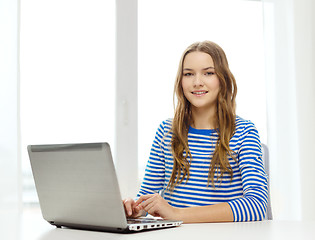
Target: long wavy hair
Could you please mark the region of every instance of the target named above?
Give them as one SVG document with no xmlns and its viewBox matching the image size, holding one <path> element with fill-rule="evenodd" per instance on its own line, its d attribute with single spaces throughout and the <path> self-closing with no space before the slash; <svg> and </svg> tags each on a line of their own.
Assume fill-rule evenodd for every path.
<svg viewBox="0 0 315 240">
<path fill-rule="evenodd" d="M 235 156 L 229 146 L 229 142 L 235 131 L 235 120 L 236 116 L 235 111 L 236 106 L 235 101 L 237 91 L 237 87 L 235 79 L 229 68 L 228 62 L 225 54 L 222 48 L 213 42 L 207 41 L 202 42 L 197 42 L 189 46 L 184 52 L 180 60 L 174 88 L 174 103 L 176 95 L 178 101 L 176 106 L 175 113 L 172 125 L 172 132 L 171 149 L 173 154 L 174 162 L 173 169 L 168 186 L 172 191 L 176 185 L 182 183 L 186 178 L 186 182 L 189 178 L 189 172 L 190 162 L 192 158 L 188 144 L 188 130 L 193 120 L 191 114 L 191 105 L 184 95 L 182 85 L 183 69 L 183 65 L 185 58 L 189 53 L 197 51 L 209 54 L 212 58 L 214 63 L 215 72 L 219 79 L 220 87 L 217 99 L 216 124 L 218 134 L 218 138 L 209 168 L 208 181 L 208 186 L 211 182 L 214 187 L 215 175 L 218 181 L 222 177 L 224 173 L 228 173 L 232 180 L 233 174 L 232 168 L 229 163 L 228 156 L 232 157 L 235 161 Z"/>
</svg>

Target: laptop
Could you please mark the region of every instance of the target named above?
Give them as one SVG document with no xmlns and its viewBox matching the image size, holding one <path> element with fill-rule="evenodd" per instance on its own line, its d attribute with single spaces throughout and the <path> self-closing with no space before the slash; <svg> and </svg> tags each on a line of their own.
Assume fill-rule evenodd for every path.
<svg viewBox="0 0 315 240">
<path fill-rule="evenodd" d="M 107 143 L 83 143 L 79 144 L 28 145 L 28 150 L 33 174 L 42 214 L 44 219 L 51 224 L 59 228 L 64 227 L 92 230 L 119 232 L 128 232 L 180 226 L 183 221 L 171 221 L 153 218 L 149 218 L 127 219 L 122 201 L 115 169 L 109 144 Z"/>
</svg>

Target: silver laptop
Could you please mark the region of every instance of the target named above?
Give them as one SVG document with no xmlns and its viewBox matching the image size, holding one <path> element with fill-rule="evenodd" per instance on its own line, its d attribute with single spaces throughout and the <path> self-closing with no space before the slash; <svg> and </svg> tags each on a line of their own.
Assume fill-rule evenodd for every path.
<svg viewBox="0 0 315 240">
<path fill-rule="evenodd" d="M 88 143 L 85 144 L 29 145 L 28 150 L 29 155 L 36 188 L 43 217 L 49 223 L 58 227 L 65 227 L 94 230 L 121 232 L 147 230 L 168 227 L 172 227 L 181 225 L 182 221 L 169 221 L 161 219 L 149 218 L 127 219 L 125 214 L 109 144 L 107 143 Z"/>
</svg>

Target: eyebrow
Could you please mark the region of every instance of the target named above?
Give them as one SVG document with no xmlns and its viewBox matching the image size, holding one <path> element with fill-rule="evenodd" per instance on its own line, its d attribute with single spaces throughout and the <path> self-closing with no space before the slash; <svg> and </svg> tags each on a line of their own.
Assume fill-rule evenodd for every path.
<svg viewBox="0 0 315 240">
<path fill-rule="evenodd" d="M 184 68 L 183 71 L 192 71 L 193 69 L 188 68 Z M 202 70 L 216 69 L 213 67 L 208 67 L 203 69 Z"/>
</svg>

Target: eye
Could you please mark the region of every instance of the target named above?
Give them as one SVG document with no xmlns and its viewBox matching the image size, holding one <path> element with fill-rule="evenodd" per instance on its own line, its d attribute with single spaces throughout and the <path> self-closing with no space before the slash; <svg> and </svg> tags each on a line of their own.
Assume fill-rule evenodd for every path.
<svg viewBox="0 0 315 240">
<path fill-rule="evenodd" d="M 185 73 L 182 75 L 187 76 L 192 76 L 194 74 L 187 72 L 189 73 Z"/>
<path fill-rule="evenodd" d="M 213 72 L 206 72 L 205 75 L 210 76 L 216 74 Z"/>
</svg>

